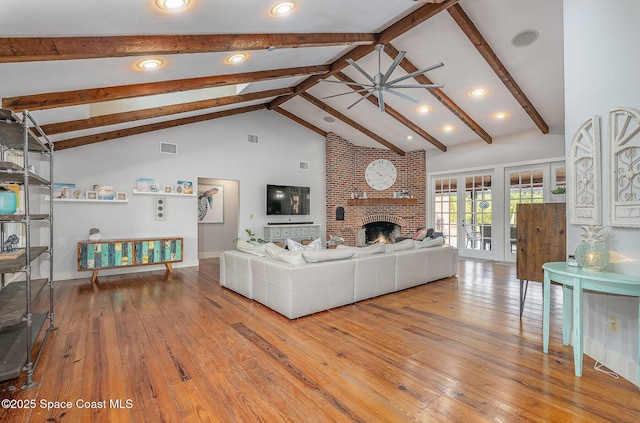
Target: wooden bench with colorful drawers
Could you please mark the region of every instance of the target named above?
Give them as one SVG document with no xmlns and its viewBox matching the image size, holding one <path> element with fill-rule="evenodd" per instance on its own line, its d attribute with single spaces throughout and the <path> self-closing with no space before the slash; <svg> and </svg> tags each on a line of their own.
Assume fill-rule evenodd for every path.
<svg viewBox="0 0 640 423">
<path fill-rule="evenodd" d="M 157 238 L 123 239 L 114 240 L 82 241 L 78 242 L 77 251 L 78 271 L 93 271 L 92 282 L 96 281 L 99 270 L 139 266 L 159 264 L 164 264 L 169 272 L 172 272 L 172 263 L 183 261 L 183 237 L 163 237 Z"/>
</svg>

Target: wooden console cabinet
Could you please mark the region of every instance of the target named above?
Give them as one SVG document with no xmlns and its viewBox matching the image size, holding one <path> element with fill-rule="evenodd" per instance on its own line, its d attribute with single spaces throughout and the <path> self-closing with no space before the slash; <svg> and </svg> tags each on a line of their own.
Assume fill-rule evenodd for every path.
<svg viewBox="0 0 640 423">
<path fill-rule="evenodd" d="M 290 225 L 287 224 L 283 225 L 270 225 L 264 227 L 264 239 L 268 242 L 279 241 L 283 241 L 289 238 L 294 240 L 313 239 L 321 237 L 320 230 L 320 225 L 306 224 L 296 224 Z"/>
<path fill-rule="evenodd" d="M 170 273 L 172 269 L 172 263 L 183 261 L 183 238 L 177 237 L 167 237 L 165 238 L 125 239 L 113 240 L 87 241 L 78 242 L 77 253 L 78 271 L 93 270 L 92 282 L 97 280 L 98 270 L 158 264 L 164 264 Z"/>
</svg>

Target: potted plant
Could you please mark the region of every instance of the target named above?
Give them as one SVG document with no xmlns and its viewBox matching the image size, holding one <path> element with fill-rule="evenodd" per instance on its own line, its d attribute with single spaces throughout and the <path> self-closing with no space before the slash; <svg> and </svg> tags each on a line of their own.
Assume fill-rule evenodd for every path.
<svg viewBox="0 0 640 423">
<path fill-rule="evenodd" d="M 248 228 L 244 230 L 248 237 L 248 242 L 252 244 L 257 245 L 266 243 L 267 242 L 263 239 L 259 238 L 252 232 L 252 230 Z M 241 237 L 237 237 L 233 239 L 233 243 L 235 244 L 240 238 Z"/>
<path fill-rule="evenodd" d="M 551 191 L 552 197 L 552 202 L 557 203 L 561 203 L 566 202 L 566 187 L 564 186 L 558 186 L 558 187 Z"/>
</svg>

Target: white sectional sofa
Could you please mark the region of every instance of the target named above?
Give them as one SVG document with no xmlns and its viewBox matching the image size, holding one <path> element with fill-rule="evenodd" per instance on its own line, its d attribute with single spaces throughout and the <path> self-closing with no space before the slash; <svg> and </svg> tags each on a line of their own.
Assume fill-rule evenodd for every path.
<svg viewBox="0 0 640 423">
<path fill-rule="evenodd" d="M 457 250 L 449 246 L 435 246 L 426 248 L 417 248 L 366 255 L 320 262 L 300 264 L 292 264 L 240 251 L 225 251 L 220 260 L 220 281 L 221 285 L 246 297 L 257 301 L 291 319 L 412 287 L 457 274 Z"/>
</svg>

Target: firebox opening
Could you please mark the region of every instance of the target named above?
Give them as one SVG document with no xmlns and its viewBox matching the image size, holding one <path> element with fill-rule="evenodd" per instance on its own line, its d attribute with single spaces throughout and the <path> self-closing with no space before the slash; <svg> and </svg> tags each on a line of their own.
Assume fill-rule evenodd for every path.
<svg viewBox="0 0 640 423">
<path fill-rule="evenodd" d="M 394 223 L 382 221 L 366 223 L 363 227 L 365 230 L 366 241 L 367 245 L 381 242 L 390 244 L 395 242 L 395 238 L 400 235 L 400 226 Z"/>
</svg>

